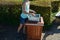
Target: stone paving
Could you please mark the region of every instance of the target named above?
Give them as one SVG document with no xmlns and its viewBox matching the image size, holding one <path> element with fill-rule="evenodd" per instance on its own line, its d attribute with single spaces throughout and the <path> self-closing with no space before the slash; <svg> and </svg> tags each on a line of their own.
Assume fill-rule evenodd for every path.
<svg viewBox="0 0 60 40">
<path fill-rule="evenodd" d="M 49 31 L 45 31 L 45 33 L 42 33 L 42 40 L 60 40 L 60 22 L 56 23 L 55 22 Z"/>
<path fill-rule="evenodd" d="M 26 36 L 25 38 L 25 34 L 22 33 L 22 30 L 21 33 L 17 33 L 17 27 L 19 26 L 15 26 L 5 25 L 0 25 L 0 40 L 25 40 Z"/>
<path fill-rule="evenodd" d="M 0 40 L 25 40 L 25 34 L 22 33 L 20 34 L 17 33 L 17 27 L 19 26 L 15 26 L 5 25 L 1 25 L 0 23 Z M 42 34 L 42 40 L 60 40 L 60 22 L 58 23 L 54 22 L 56 23 L 53 23 L 53 26 L 49 29 L 51 30 L 46 31 L 43 33 Z M 19 35 L 20 35 L 20 36 L 19 37 Z"/>
</svg>

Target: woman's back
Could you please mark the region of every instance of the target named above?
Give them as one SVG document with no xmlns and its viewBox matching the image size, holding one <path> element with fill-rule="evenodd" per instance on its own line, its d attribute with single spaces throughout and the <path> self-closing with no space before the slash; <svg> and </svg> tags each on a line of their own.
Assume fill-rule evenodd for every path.
<svg viewBox="0 0 60 40">
<path fill-rule="evenodd" d="M 24 12 L 24 8 L 25 6 L 25 11 L 29 13 L 30 3 L 28 0 L 27 2 L 23 3 L 22 8 L 22 12 L 21 16 L 24 18 L 28 18 L 27 17 L 28 14 Z"/>
</svg>

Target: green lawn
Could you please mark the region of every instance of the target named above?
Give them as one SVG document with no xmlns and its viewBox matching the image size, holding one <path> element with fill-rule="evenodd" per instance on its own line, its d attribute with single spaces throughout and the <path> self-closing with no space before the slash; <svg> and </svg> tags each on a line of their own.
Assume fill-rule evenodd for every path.
<svg viewBox="0 0 60 40">
<path fill-rule="evenodd" d="M 35 5 L 38 6 L 43 5 L 41 6 L 46 6 L 50 4 L 50 1 L 48 4 L 48 1 L 40 0 L 39 1 L 37 0 L 35 1 L 31 1 L 31 5 Z M 7 3 L 7 2 L 10 3 L 21 4 L 22 2 L 22 0 L 0 0 L 0 2 Z"/>
</svg>

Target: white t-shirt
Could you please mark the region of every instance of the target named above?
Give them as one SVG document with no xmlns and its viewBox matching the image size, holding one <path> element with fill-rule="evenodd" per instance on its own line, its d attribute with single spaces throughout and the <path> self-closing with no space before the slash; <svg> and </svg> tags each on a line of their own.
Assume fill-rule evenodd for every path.
<svg viewBox="0 0 60 40">
<path fill-rule="evenodd" d="M 26 2 L 25 8 L 26 12 L 29 12 L 30 2 L 28 2 L 30 1 Z M 28 14 L 27 14 L 23 12 L 22 11 L 21 17 L 23 18 L 27 18 L 28 16 Z"/>
</svg>

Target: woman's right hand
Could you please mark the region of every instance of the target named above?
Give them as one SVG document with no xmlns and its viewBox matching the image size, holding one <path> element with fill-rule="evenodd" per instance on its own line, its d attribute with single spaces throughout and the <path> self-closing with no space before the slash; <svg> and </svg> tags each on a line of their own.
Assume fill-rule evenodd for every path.
<svg viewBox="0 0 60 40">
<path fill-rule="evenodd" d="M 35 13 L 31 13 L 33 17 L 34 15 L 35 17 Z"/>
</svg>

